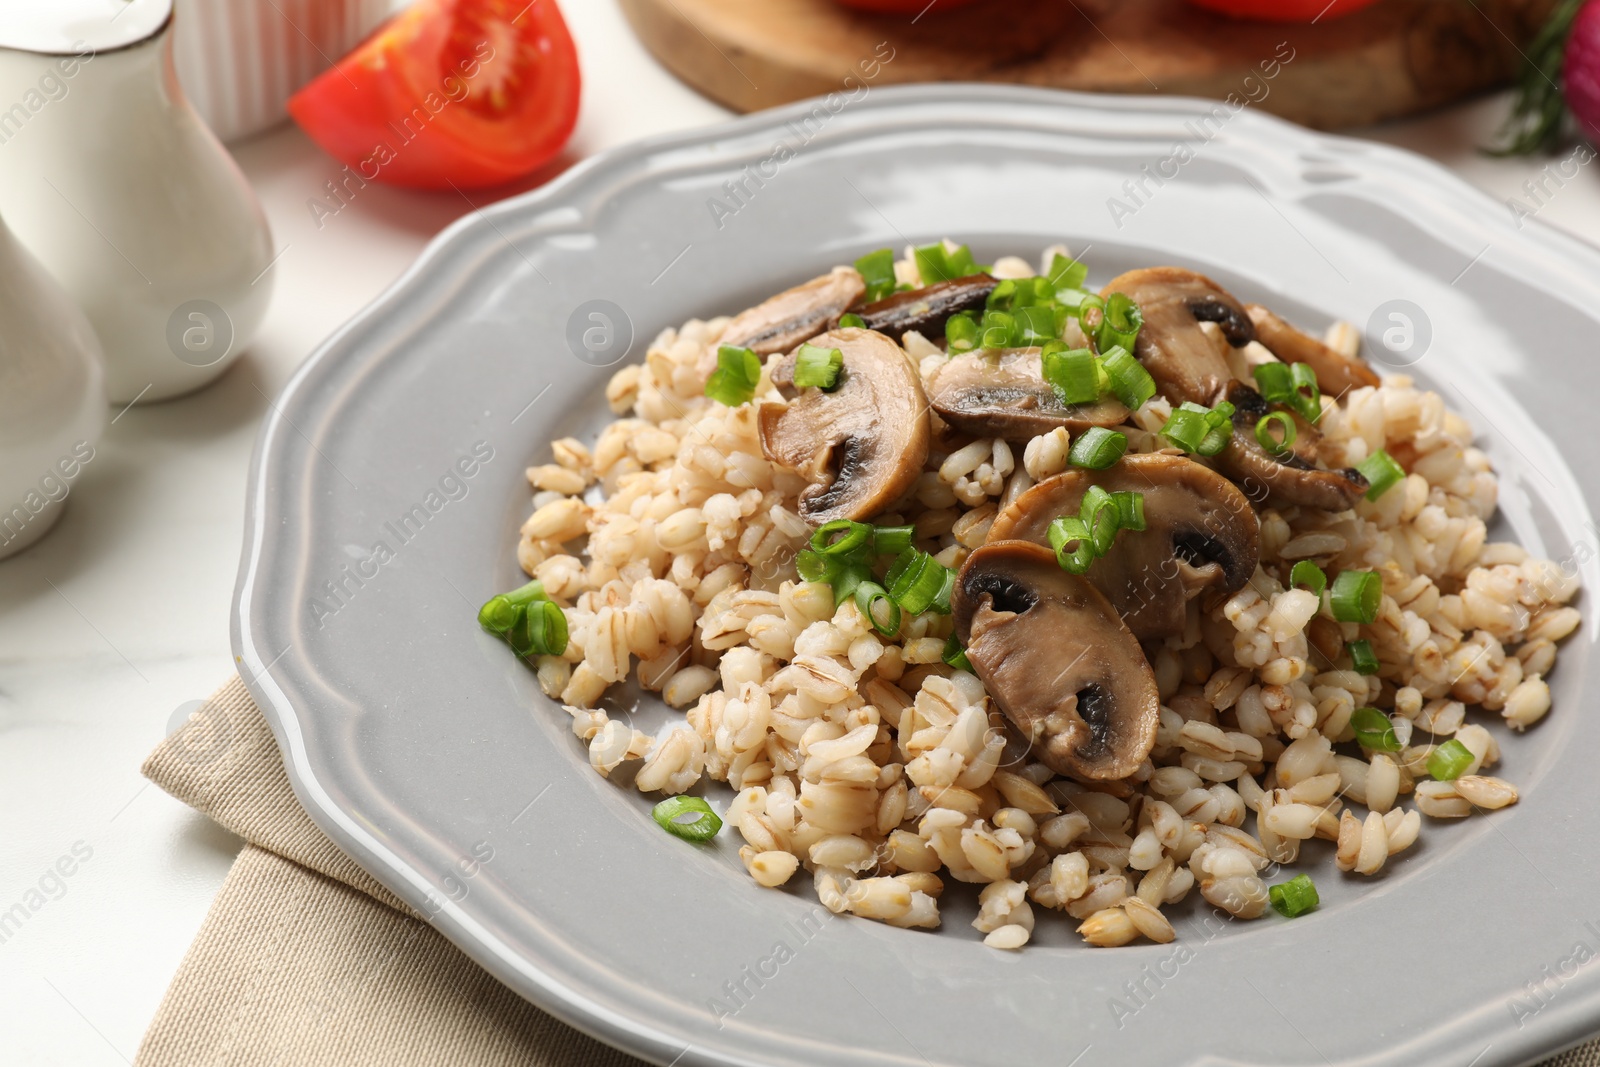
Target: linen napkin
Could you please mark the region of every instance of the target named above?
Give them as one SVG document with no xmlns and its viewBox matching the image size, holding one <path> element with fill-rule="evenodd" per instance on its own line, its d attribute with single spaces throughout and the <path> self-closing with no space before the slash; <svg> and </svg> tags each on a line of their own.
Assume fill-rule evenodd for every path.
<svg viewBox="0 0 1600 1067">
<path fill-rule="evenodd" d="M 136 1067 L 291 1067 L 334 1064 L 350 1067 L 395 1067 L 408 1064 L 514 1067 L 642 1067 L 642 1062 L 592 1039 L 537 1009 L 490 976 L 339 850 L 299 806 L 271 730 L 240 679 L 235 677 L 148 757 L 141 770 L 154 784 L 247 840 L 140 1043 Z"/>
<path fill-rule="evenodd" d="M 141 1042 L 134 1067 L 297 1067 L 301 1065 L 495 1067 L 643 1067 L 642 1061 L 604 1045 L 542 1012 L 492 978 L 337 848 L 298 805 L 268 722 L 236 676 L 149 756 L 141 770 L 154 783 L 247 841 Z M 1600 1038 L 1546 1060 L 1538 1067 L 1600 1067 Z"/>
</svg>

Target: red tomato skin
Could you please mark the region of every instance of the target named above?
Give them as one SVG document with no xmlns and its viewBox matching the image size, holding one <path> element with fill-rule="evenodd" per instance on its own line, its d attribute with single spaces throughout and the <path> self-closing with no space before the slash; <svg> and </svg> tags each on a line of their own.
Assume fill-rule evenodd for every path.
<svg viewBox="0 0 1600 1067">
<path fill-rule="evenodd" d="M 1339 18 L 1371 5 L 1375 0 L 1313 0 L 1188 0 L 1195 6 L 1236 18 L 1278 22 L 1321 22 Z"/>
<path fill-rule="evenodd" d="M 930 6 L 930 0 L 836 0 L 843 6 L 868 12 L 918 15 Z M 932 7 L 930 15 L 968 5 L 975 0 L 938 0 Z"/>
<path fill-rule="evenodd" d="M 1563 65 L 1563 88 L 1567 103 L 1574 117 L 1592 142 L 1600 145 L 1600 3 L 1590 0 L 1579 11 L 1574 20 L 1566 46 Z"/>
<path fill-rule="evenodd" d="M 447 71 L 418 72 L 441 56 L 456 11 L 478 5 L 481 0 L 422 0 L 394 17 L 342 60 L 296 93 L 289 101 L 288 112 L 318 145 L 364 180 L 420 189 L 481 188 L 503 184 L 533 171 L 560 153 L 576 124 L 582 83 L 575 46 L 554 0 L 540 0 L 524 9 L 523 17 L 536 22 L 542 49 L 555 76 L 553 99 L 537 118 L 543 131 L 532 144 L 515 145 L 518 129 L 476 118 L 457 96 L 498 57 L 486 41 L 471 54 L 457 57 Z M 425 79 L 421 89 L 405 76 L 408 72 Z"/>
</svg>

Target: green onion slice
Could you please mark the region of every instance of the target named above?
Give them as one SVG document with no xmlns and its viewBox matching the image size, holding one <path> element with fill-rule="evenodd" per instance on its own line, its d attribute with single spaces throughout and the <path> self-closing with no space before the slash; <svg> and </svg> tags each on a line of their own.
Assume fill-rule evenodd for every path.
<svg viewBox="0 0 1600 1067">
<path fill-rule="evenodd" d="M 1375 500 L 1406 478 L 1406 472 L 1385 450 L 1379 449 L 1365 460 L 1356 464 L 1356 468 L 1365 476 L 1369 484 L 1365 499 Z"/>
<path fill-rule="evenodd" d="M 723 345 L 718 350 L 718 368 L 709 377 L 703 394 L 729 407 L 741 406 L 753 397 L 760 378 L 762 366 L 759 356 L 750 349 Z"/>
<path fill-rule="evenodd" d="M 825 523 L 814 532 L 810 540 L 811 549 L 826 556 L 844 556 L 854 554 L 868 544 L 874 529 L 870 524 L 854 522 L 847 519 L 839 519 Z"/>
<path fill-rule="evenodd" d="M 1280 455 L 1291 450 L 1297 435 L 1297 428 L 1292 416 L 1286 412 L 1276 411 L 1261 417 L 1257 422 L 1255 428 L 1255 438 L 1265 450 L 1274 455 Z M 1273 429 L 1274 423 L 1281 428 L 1278 434 L 1274 434 Z"/>
<path fill-rule="evenodd" d="M 948 319 L 945 326 L 948 353 L 955 354 L 972 351 L 979 346 L 980 328 L 978 323 L 969 312 L 959 312 Z"/>
<path fill-rule="evenodd" d="M 1255 366 L 1252 370 L 1259 391 L 1265 400 L 1275 403 L 1290 403 L 1294 392 L 1293 377 L 1289 365 L 1281 362 L 1272 362 Z"/>
<path fill-rule="evenodd" d="M 902 610 L 881 584 L 870 581 L 863 581 L 856 587 L 854 595 L 857 608 L 879 634 L 886 636 L 892 636 L 898 633 L 902 619 Z"/>
<path fill-rule="evenodd" d="M 1089 534 L 1096 558 L 1103 556 L 1111 546 L 1118 528 L 1120 509 L 1110 493 L 1098 485 L 1091 485 L 1084 496 L 1080 508 L 1080 517 Z"/>
<path fill-rule="evenodd" d="M 1350 724 L 1358 743 L 1368 750 L 1380 752 L 1397 752 L 1402 747 L 1395 732 L 1390 718 L 1377 708 L 1363 707 L 1355 710 L 1351 715 Z"/>
<path fill-rule="evenodd" d="M 901 554 L 886 576 L 884 582 L 890 594 L 904 612 L 914 615 L 924 612 L 934 605 L 945 588 L 948 569 L 936 562 L 931 555 L 914 548 L 908 548 Z"/>
<path fill-rule="evenodd" d="M 1016 320 L 1010 313 L 996 310 L 987 310 L 984 315 L 980 325 L 981 347 L 990 350 L 1010 348 L 1015 346 L 1013 342 L 1018 332 Z"/>
<path fill-rule="evenodd" d="M 866 321 L 859 315 L 852 313 L 846 313 L 840 316 L 839 325 L 842 328 L 866 328 Z"/>
<path fill-rule="evenodd" d="M 1290 574 L 1290 585 L 1307 589 L 1319 597 L 1328 586 L 1327 576 L 1320 566 L 1309 560 L 1301 560 L 1293 565 Z"/>
<path fill-rule="evenodd" d="M 1113 347 L 1121 347 L 1131 352 L 1143 323 L 1142 313 L 1138 305 L 1127 295 L 1117 292 L 1106 299 L 1099 331 L 1096 337 L 1098 350 L 1104 352 Z"/>
<path fill-rule="evenodd" d="M 958 573 L 953 569 L 939 565 L 943 571 L 943 578 L 939 593 L 936 596 L 931 609 L 940 614 L 948 615 L 952 612 L 951 601 Z"/>
<path fill-rule="evenodd" d="M 968 246 L 964 244 L 959 246 L 953 251 L 945 251 L 945 264 L 951 278 L 964 278 L 980 272 Z"/>
<path fill-rule="evenodd" d="M 796 567 L 801 580 L 808 582 L 826 582 L 831 584 L 839 574 L 842 567 L 842 561 L 826 554 L 810 549 L 803 549 L 796 555 Z"/>
<path fill-rule="evenodd" d="M 722 821 L 703 798 L 680 795 L 661 800 L 652 810 L 652 817 L 664 829 L 675 836 L 691 842 L 704 842 L 715 836 L 722 828 Z"/>
<path fill-rule="evenodd" d="M 1467 746 L 1458 739 L 1452 738 L 1433 749 L 1426 761 L 1426 769 L 1433 778 L 1440 781 L 1452 781 L 1460 777 L 1474 761 L 1475 756 Z"/>
<path fill-rule="evenodd" d="M 859 558 L 845 556 L 832 583 L 835 596 L 835 608 L 852 596 L 861 584 L 871 582 L 873 578 L 871 571 L 867 564 Z"/>
<path fill-rule="evenodd" d="M 866 291 L 863 298 L 868 303 L 875 302 L 895 291 L 896 286 L 895 263 L 893 250 L 885 248 L 867 254 L 855 261 L 855 266 L 866 284 Z"/>
<path fill-rule="evenodd" d="M 525 613 L 504 637 L 519 656 L 565 654 L 568 642 L 568 627 L 564 612 L 552 600 L 534 601 L 526 607 Z"/>
<path fill-rule="evenodd" d="M 1057 253 L 1053 258 L 1046 278 L 1051 286 L 1058 291 L 1063 290 L 1081 290 L 1087 278 L 1088 270 L 1086 265 L 1077 260 Z"/>
<path fill-rule="evenodd" d="M 1132 412 L 1143 406 L 1157 391 L 1152 377 L 1127 348 L 1119 346 L 1102 349 L 1102 366 L 1109 379 L 1110 388 L 1122 404 Z"/>
<path fill-rule="evenodd" d="M 1271 886 L 1268 891 L 1269 901 L 1275 911 L 1287 918 L 1295 918 L 1316 908 L 1320 902 L 1318 893 L 1309 875 L 1299 874 L 1287 882 Z"/>
<path fill-rule="evenodd" d="M 806 343 L 801 345 L 797 352 L 793 381 L 797 387 L 817 387 L 827 390 L 834 389 L 838 383 L 843 364 L 843 352 L 837 348 L 823 348 Z"/>
<path fill-rule="evenodd" d="M 1118 506 L 1118 524 L 1120 529 L 1137 532 L 1145 530 L 1147 526 L 1145 517 L 1143 493 L 1135 491 L 1121 491 L 1111 494 Z"/>
<path fill-rule="evenodd" d="M 930 244 L 916 247 L 914 251 L 914 258 L 923 286 L 929 286 L 954 279 L 956 275 L 948 258 L 948 254 L 942 242 L 935 242 Z"/>
<path fill-rule="evenodd" d="M 1354 622 L 1370 625 L 1377 617 L 1382 601 L 1383 588 L 1381 577 L 1374 571 L 1344 571 L 1334 579 L 1331 590 L 1331 608 L 1335 619 L 1341 622 Z"/>
<path fill-rule="evenodd" d="M 1292 395 L 1288 402 L 1309 422 L 1315 425 L 1321 418 L 1320 388 L 1314 370 L 1307 363 L 1292 363 L 1290 367 Z"/>
<path fill-rule="evenodd" d="M 1056 389 L 1065 404 L 1092 404 L 1099 398 L 1099 376 L 1093 353 L 1087 348 L 1067 349 L 1057 342 L 1046 346 L 1041 351 L 1042 374 L 1045 380 Z"/>
<path fill-rule="evenodd" d="M 1060 566 L 1070 573 L 1078 575 L 1086 573 L 1096 557 L 1091 532 L 1080 517 L 1062 516 L 1052 521 L 1048 528 L 1048 537 Z"/>
<path fill-rule="evenodd" d="M 1186 402 L 1171 414 L 1159 433 L 1185 452 L 1197 452 L 1211 428 L 1205 416 L 1208 409 Z"/>
<path fill-rule="evenodd" d="M 877 526 L 872 528 L 872 551 L 876 554 L 892 554 L 897 556 L 911 546 L 914 538 L 914 528 L 911 524 L 891 527 Z"/>
<path fill-rule="evenodd" d="M 1093 427 L 1073 441 L 1068 456 L 1069 462 L 1075 466 L 1097 470 L 1107 469 L 1119 461 L 1127 449 L 1127 439 L 1123 434 L 1101 427 Z"/>
<path fill-rule="evenodd" d="M 498 635 L 505 635 L 522 617 L 528 604 L 548 599 L 544 584 L 538 580 L 533 580 L 515 590 L 492 597 L 479 609 L 478 620 L 484 629 Z"/>
<path fill-rule="evenodd" d="M 1017 309 L 1013 314 L 1016 327 L 1014 338 L 1018 346 L 1037 345 L 1056 339 L 1059 329 L 1059 323 L 1054 309 L 1047 306 L 1029 306 Z"/>
<path fill-rule="evenodd" d="M 963 647 L 953 632 L 947 639 L 942 655 L 943 662 L 952 667 L 971 673 L 975 673 Z"/>
<path fill-rule="evenodd" d="M 1378 673 L 1380 669 L 1380 663 L 1373 649 L 1369 640 L 1362 639 L 1349 642 L 1347 649 L 1351 656 L 1353 669 L 1358 673 L 1364 675 L 1373 675 Z"/>
</svg>

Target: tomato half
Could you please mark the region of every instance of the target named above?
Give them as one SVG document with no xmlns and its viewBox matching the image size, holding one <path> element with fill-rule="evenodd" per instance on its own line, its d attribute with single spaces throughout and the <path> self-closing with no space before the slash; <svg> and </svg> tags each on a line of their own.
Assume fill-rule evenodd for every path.
<svg viewBox="0 0 1600 1067">
<path fill-rule="evenodd" d="M 579 112 L 580 76 L 576 48 L 555 0 L 419 0 L 378 29 L 356 49 L 291 97 L 288 111 L 315 142 L 365 179 L 419 188 L 478 187 L 496 185 L 527 174 L 555 156 L 571 135 Z"/>
<path fill-rule="evenodd" d="M 1282 22 L 1296 22 L 1325 21 L 1346 15 L 1373 4 L 1375 0 L 1282 0 L 1188 0 L 1193 5 L 1237 18 Z"/>
<path fill-rule="evenodd" d="M 871 12 L 919 15 L 926 9 L 931 9 L 930 14 L 961 7 L 973 2 L 972 0 L 906 0 L 837 0 L 844 6 Z"/>
</svg>

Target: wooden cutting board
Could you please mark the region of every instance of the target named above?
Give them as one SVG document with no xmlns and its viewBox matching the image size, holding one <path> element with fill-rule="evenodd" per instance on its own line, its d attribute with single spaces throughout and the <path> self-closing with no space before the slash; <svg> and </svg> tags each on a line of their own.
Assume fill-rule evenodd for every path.
<svg viewBox="0 0 1600 1067">
<path fill-rule="evenodd" d="M 1508 82 L 1520 64 L 1520 51 L 1553 7 L 1555 0 L 1386 0 L 1355 14 L 1310 25 L 1241 22 L 1209 14 L 1178 0 L 985 0 L 948 12 L 935 6 L 919 19 L 852 12 L 828 0 L 621 0 L 622 7 L 645 44 L 669 69 L 696 89 L 739 112 L 754 110 L 859 85 L 940 81 L 1010 82 L 1067 89 L 1245 98 L 1266 110 L 1318 128 L 1351 127 L 1418 112 Z"/>
</svg>

